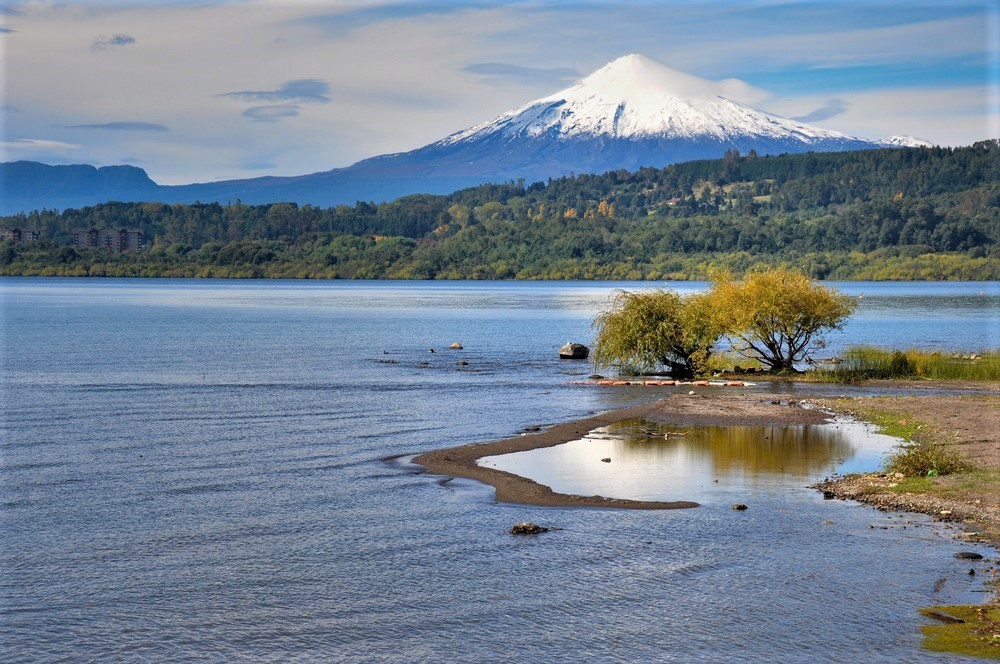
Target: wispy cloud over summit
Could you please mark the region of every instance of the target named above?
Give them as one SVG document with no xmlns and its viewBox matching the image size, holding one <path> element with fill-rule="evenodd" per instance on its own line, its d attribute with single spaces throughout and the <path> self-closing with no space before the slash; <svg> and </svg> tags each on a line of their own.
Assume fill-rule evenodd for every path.
<svg viewBox="0 0 1000 664">
<path fill-rule="evenodd" d="M 810 113 L 792 118 L 797 121 L 808 123 L 820 122 L 842 114 L 849 108 L 850 104 L 839 98 L 833 98 L 827 100 L 823 106 L 814 110 Z"/>
</svg>

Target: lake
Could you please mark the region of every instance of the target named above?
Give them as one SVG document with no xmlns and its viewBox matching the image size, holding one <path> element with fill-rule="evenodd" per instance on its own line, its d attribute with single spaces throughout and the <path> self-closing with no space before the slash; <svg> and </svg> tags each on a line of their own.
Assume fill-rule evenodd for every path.
<svg viewBox="0 0 1000 664">
<path fill-rule="evenodd" d="M 542 426 L 655 398 L 672 388 L 603 388 L 574 384 L 591 372 L 587 363 L 559 362 L 555 351 L 567 340 L 590 342 L 590 322 L 614 289 L 667 285 L 685 292 L 705 284 L 554 282 L 353 282 L 48 279 L 0 279 L 3 430 L 0 464 L 0 657 L 5 661 L 145 660 L 416 661 L 799 661 L 831 656 L 839 661 L 956 661 L 920 650 L 920 606 L 983 601 L 982 585 L 952 553 L 969 549 L 923 516 L 884 514 L 842 501 L 826 501 L 805 485 L 839 469 L 873 469 L 879 458 L 862 433 L 831 437 L 794 472 L 770 473 L 748 466 L 739 453 L 723 452 L 729 472 L 748 478 L 732 494 L 701 486 L 701 508 L 660 512 L 543 508 L 495 503 L 490 487 L 423 474 L 408 459 L 431 449 L 509 436 L 528 426 Z M 846 283 L 833 285 L 859 299 L 859 310 L 844 331 L 830 336 L 830 354 L 857 343 L 977 352 L 1000 345 L 1000 287 L 995 283 Z M 647 493 L 676 468 L 679 451 L 640 454 L 633 468 L 646 471 L 639 488 Z M 528 519 L 557 529 L 537 538 L 513 538 L 506 529 Z M 830 394 L 853 392 L 844 386 L 820 386 Z M 729 509 L 738 500 L 753 507 L 742 514 Z"/>
</svg>

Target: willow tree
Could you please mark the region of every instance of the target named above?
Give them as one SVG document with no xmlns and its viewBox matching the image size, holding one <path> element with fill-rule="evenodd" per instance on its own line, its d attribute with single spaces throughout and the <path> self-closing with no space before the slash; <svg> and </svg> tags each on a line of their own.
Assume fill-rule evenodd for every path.
<svg viewBox="0 0 1000 664">
<path fill-rule="evenodd" d="M 768 269 L 749 273 L 739 282 L 726 273 L 717 278 L 711 292 L 712 302 L 732 346 L 736 352 L 759 361 L 772 371 L 791 371 L 810 354 L 825 347 L 824 332 L 842 329 L 856 306 L 855 300 L 834 290 L 815 283 L 802 273 L 784 269 Z"/>
<path fill-rule="evenodd" d="M 597 331 L 592 359 L 597 367 L 618 367 L 640 372 L 654 371 L 663 366 L 674 378 L 690 377 L 704 370 L 713 348 L 723 331 L 714 312 L 709 293 L 683 295 L 667 290 L 635 293 L 617 289 L 612 297 L 610 309 L 598 315 L 593 324 Z"/>
</svg>

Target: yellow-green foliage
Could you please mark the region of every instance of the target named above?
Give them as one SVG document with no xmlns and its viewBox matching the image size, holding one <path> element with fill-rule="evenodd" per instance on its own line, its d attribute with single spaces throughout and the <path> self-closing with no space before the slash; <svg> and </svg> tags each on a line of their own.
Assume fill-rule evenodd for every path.
<svg viewBox="0 0 1000 664">
<path fill-rule="evenodd" d="M 593 323 L 597 331 L 593 361 L 597 367 L 618 366 L 637 372 L 649 371 L 660 365 L 668 367 L 673 376 L 685 377 L 714 368 L 709 362 L 713 346 L 725 334 L 736 353 L 773 371 L 795 371 L 795 365 L 823 345 L 822 332 L 842 327 L 856 305 L 855 300 L 814 282 L 802 273 L 791 269 L 758 267 L 737 281 L 724 271 L 707 292 L 683 296 L 671 291 L 636 293 L 616 291 L 609 310 L 600 314 Z"/>
<path fill-rule="evenodd" d="M 721 333 L 712 310 L 708 294 L 703 293 L 683 295 L 667 290 L 635 293 L 618 289 L 613 296 L 610 309 L 600 314 L 593 322 L 597 332 L 592 359 L 596 367 L 625 366 L 629 372 L 651 371 L 662 365 L 675 375 L 687 377 L 704 371 L 714 343 Z"/>
<path fill-rule="evenodd" d="M 739 282 L 725 272 L 718 277 L 712 291 L 713 305 L 734 349 L 739 353 L 758 360 L 774 371 L 792 370 L 807 355 L 823 347 L 822 335 L 825 331 L 842 328 L 857 305 L 854 299 L 816 283 L 799 271 L 782 268 L 749 271 Z"/>
</svg>

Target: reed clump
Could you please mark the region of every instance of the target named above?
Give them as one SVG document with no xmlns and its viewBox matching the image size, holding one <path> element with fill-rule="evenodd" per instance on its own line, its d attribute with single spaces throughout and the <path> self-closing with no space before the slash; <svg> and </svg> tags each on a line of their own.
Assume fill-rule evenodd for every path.
<svg viewBox="0 0 1000 664">
<path fill-rule="evenodd" d="M 1000 381 L 1000 350 L 978 353 L 945 353 L 915 349 L 903 350 L 887 349 L 869 346 L 855 346 L 848 349 L 838 363 L 817 370 L 817 374 L 824 379 L 840 382 L 857 382 L 866 380 L 918 378 L 941 380 Z"/>
</svg>

